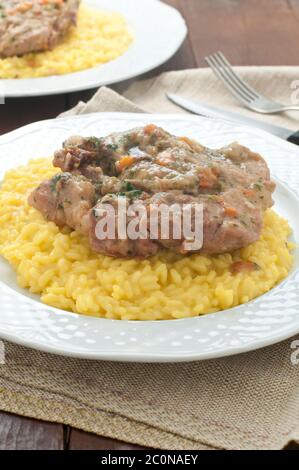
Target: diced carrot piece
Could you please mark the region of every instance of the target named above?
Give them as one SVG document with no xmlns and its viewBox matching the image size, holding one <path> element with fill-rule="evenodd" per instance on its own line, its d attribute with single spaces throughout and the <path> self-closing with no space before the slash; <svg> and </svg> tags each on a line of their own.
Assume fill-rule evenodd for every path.
<svg viewBox="0 0 299 470">
<path fill-rule="evenodd" d="M 149 124 L 145 126 L 144 131 L 147 134 L 151 134 L 156 130 L 157 126 L 153 124 Z"/>
<path fill-rule="evenodd" d="M 181 136 L 180 138 L 179 136 L 179 140 L 183 142 L 188 144 L 188 145 L 192 146 L 194 143 L 191 139 L 185 136 Z"/>
<path fill-rule="evenodd" d="M 254 192 L 252 189 L 244 189 L 243 192 L 244 195 L 249 198 L 254 196 L 255 193 Z"/>
<path fill-rule="evenodd" d="M 230 217 L 236 217 L 238 215 L 238 211 L 233 207 L 228 206 L 224 208 L 225 214 Z"/>
<path fill-rule="evenodd" d="M 123 170 L 132 164 L 133 164 L 135 158 L 129 155 L 125 155 L 127 156 L 123 156 L 116 164 L 117 170 L 121 172 Z"/>
<path fill-rule="evenodd" d="M 261 267 L 257 264 L 253 262 L 247 261 L 236 261 L 238 262 L 234 262 L 230 267 L 230 270 L 232 274 L 237 274 L 241 272 L 251 272 L 255 270 L 259 270 L 260 268 Z"/>
<path fill-rule="evenodd" d="M 156 163 L 161 166 L 166 166 L 174 162 L 175 160 L 173 156 L 169 154 L 170 155 L 165 155 L 161 154 L 156 158 L 155 163 Z"/>
<path fill-rule="evenodd" d="M 24 12 L 32 8 L 33 6 L 32 2 L 25 2 L 21 4 L 19 8 L 19 12 L 20 11 Z"/>
<path fill-rule="evenodd" d="M 50 3 L 60 5 L 63 3 L 63 0 L 39 0 L 39 3 L 43 5 L 43 4 L 45 5 Z"/>
<path fill-rule="evenodd" d="M 36 67 L 36 65 L 35 56 L 33 57 L 27 58 L 26 62 L 27 62 L 28 65 L 32 68 Z"/>
<path fill-rule="evenodd" d="M 178 140 L 184 143 L 185 143 L 191 148 L 199 153 L 203 151 L 204 149 L 204 147 L 202 145 L 188 137 L 184 136 L 182 136 L 178 138 Z"/>
<path fill-rule="evenodd" d="M 213 188 L 217 181 L 217 176 L 214 174 L 213 169 L 209 168 L 205 168 L 207 169 L 202 170 L 199 175 L 199 186 L 202 188 Z"/>
<path fill-rule="evenodd" d="M 219 168 L 217 167 L 212 167 L 211 170 L 214 175 L 218 177 L 219 175 L 220 177 L 220 173 L 221 173 Z"/>
<path fill-rule="evenodd" d="M 213 186 L 213 182 L 212 182 L 206 178 L 205 177 L 201 177 L 200 180 L 200 187 L 203 188 L 211 188 Z"/>
<path fill-rule="evenodd" d="M 28 1 L 25 1 L 15 7 L 9 10 L 8 9 L 8 14 L 9 14 L 13 15 L 17 13 L 22 13 L 27 11 L 33 7 L 33 3 Z"/>
</svg>

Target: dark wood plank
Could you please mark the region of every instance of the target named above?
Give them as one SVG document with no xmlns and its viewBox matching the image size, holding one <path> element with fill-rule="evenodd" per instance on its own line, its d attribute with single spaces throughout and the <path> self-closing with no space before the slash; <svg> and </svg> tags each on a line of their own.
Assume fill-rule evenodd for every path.
<svg viewBox="0 0 299 470">
<path fill-rule="evenodd" d="M 59 424 L 48 423 L 6 413 L 0 411 L 0 450 L 62 450 L 64 447 L 63 430 L 63 426 Z"/>
<path fill-rule="evenodd" d="M 48 97 L 49 96 L 29 98 L 6 99 L 5 104 L 0 104 L 0 135 L 15 129 L 21 126 L 35 122 L 40 120 L 53 118 L 65 110 L 66 104 L 66 100 L 65 95 L 56 95 Z"/>
<path fill-rule="evenodd" d="M 188 24 L 191 43 L 197 66 L 205 66 L 204 56 L 221 49 L 235 65 L 298 65 L 299 21 L 299 0 L 200 0 L 179 0 L 179 4 Z"/>
<path fill-rule="evenodd" d="M 138 446 L 125 443 L 112 439 L 101 437 L 75 429 L 72 429 L 70 432 L 68 448 L 70 450 L 141 450 L 145 448 Z"/>
<path fill-rule="evenodd" d="M 196 67 L 196 63 L 194 54 L 191 45 L 191 41 L 188 33 L 188 35 L 186 39 L 180 48 L 175 55 L 164 64 L 147 75 L 153 76 L 166 71 L 179 70 L 187 69 Z M 181 0 L 162 0 L 170 6 L 177 8 L 184 16 Z M 189 18 L 186 18 L 186 22 L 188 26 Z"/>
<path fill-rule="evenodd" d="M 146 450 L 146 448 L 121 442 L 114 439 L 111 439 L 98 436 L 75 429 L 71 429 L 69 435 L 69 439 L 67 447 L 70 450 L 117 450 L 121 451 L 126 450 Z M 286 450 L 299 450 L 299 445 L 293 442 L 286 447 Z"/>
</svg>

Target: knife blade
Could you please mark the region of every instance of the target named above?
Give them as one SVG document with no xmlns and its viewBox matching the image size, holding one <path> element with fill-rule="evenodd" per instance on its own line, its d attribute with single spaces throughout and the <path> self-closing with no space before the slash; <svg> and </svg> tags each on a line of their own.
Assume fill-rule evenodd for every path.
<svg viewBox="0 0 299 470">
<path fill-rule="evenodd" d="M 299 131 L 294 133 L 292 130 L 282 127 L 274 125 L 230 111 L 222 110 L 216 107 L 208 105 L 204 105 L 200 103 L 194 102 L 178 95 L 170 93 L 166 93 L 167 98 L 172 102 L 184 109 L 195 114 L 221 119 L 244 124 L 248 126 L 258 128 L 275 135 L 294 144 L 299 145 Z"/>
</svg>

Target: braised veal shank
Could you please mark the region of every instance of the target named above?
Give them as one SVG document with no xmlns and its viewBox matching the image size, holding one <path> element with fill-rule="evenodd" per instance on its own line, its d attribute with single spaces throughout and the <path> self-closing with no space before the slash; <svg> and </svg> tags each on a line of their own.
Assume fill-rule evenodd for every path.
<svg viewBox="0 0 299 470">
<path fill-rule="evenodd" d="M 217 150 L 211 150 L 185 137 L 177 137 L 154 125 L 150 125 L 121 133 L 115 133 L 103 138 L 74 136 L 65 141 L 62 149 L 54 154 L 54 166 L 60 167 L 62 171 L 48 181 L 42 182 L 29 197 L 29 203 L 43 214 L 46 219 L 54 222 L 60 226 L 66 225 L 87 235 L 94 251 L 112 256 L 129 257 L 133 256 L 147 257 L 156 253 L 160 247 L 165 247 L 184 254 L 188 252 L 185 238 L 175 239 L 171 237 L 171 229 L 169 239 L 113 239 L 99 240 L 95 234 L 95 226 L 97 222 L 97 209 L 108 203 L 115 205 L 118 197 L 125 198 L 127 204 L 138 201 L 148 209 L 153 204 L 183 204 L 202 203 L 204 208 L 203 215 L 203 245 L 201 251 L 205 253 L 214 254 L 227 252 L 244 247 L 257 240 L 261 233 L 264 210 L 273 205 L 272 196 L 275 185 L 270 179 L 269 170 L 265 161 L 260 155 L 237 143 Z"/>
</svg>

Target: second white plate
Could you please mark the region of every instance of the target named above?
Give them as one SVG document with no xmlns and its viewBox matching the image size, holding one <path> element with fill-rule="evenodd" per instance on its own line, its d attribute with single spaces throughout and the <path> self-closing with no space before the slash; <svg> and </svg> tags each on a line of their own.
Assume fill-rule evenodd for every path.
<svg viewBox="0 0 299 470">
<path fill-rule="evenodd" d="M 0 95 L 7 97 L 23 97 L 67 93 L 119 82 L 142 74 L 157 67 L 166 61 L 178 50 L 186 36 L 187 30 L 184 20 L 177 10 L 157 0 L 83 0 L 87 5 L 98 9 L 121 13 L 126 18 L 128 25 L 134 36 L 134 41 L 127 51 L 122 56 L 106 64 L 78 72 L 62 75 L 28 79 L 18 79 L 0 80 Z"/>
</svg>

